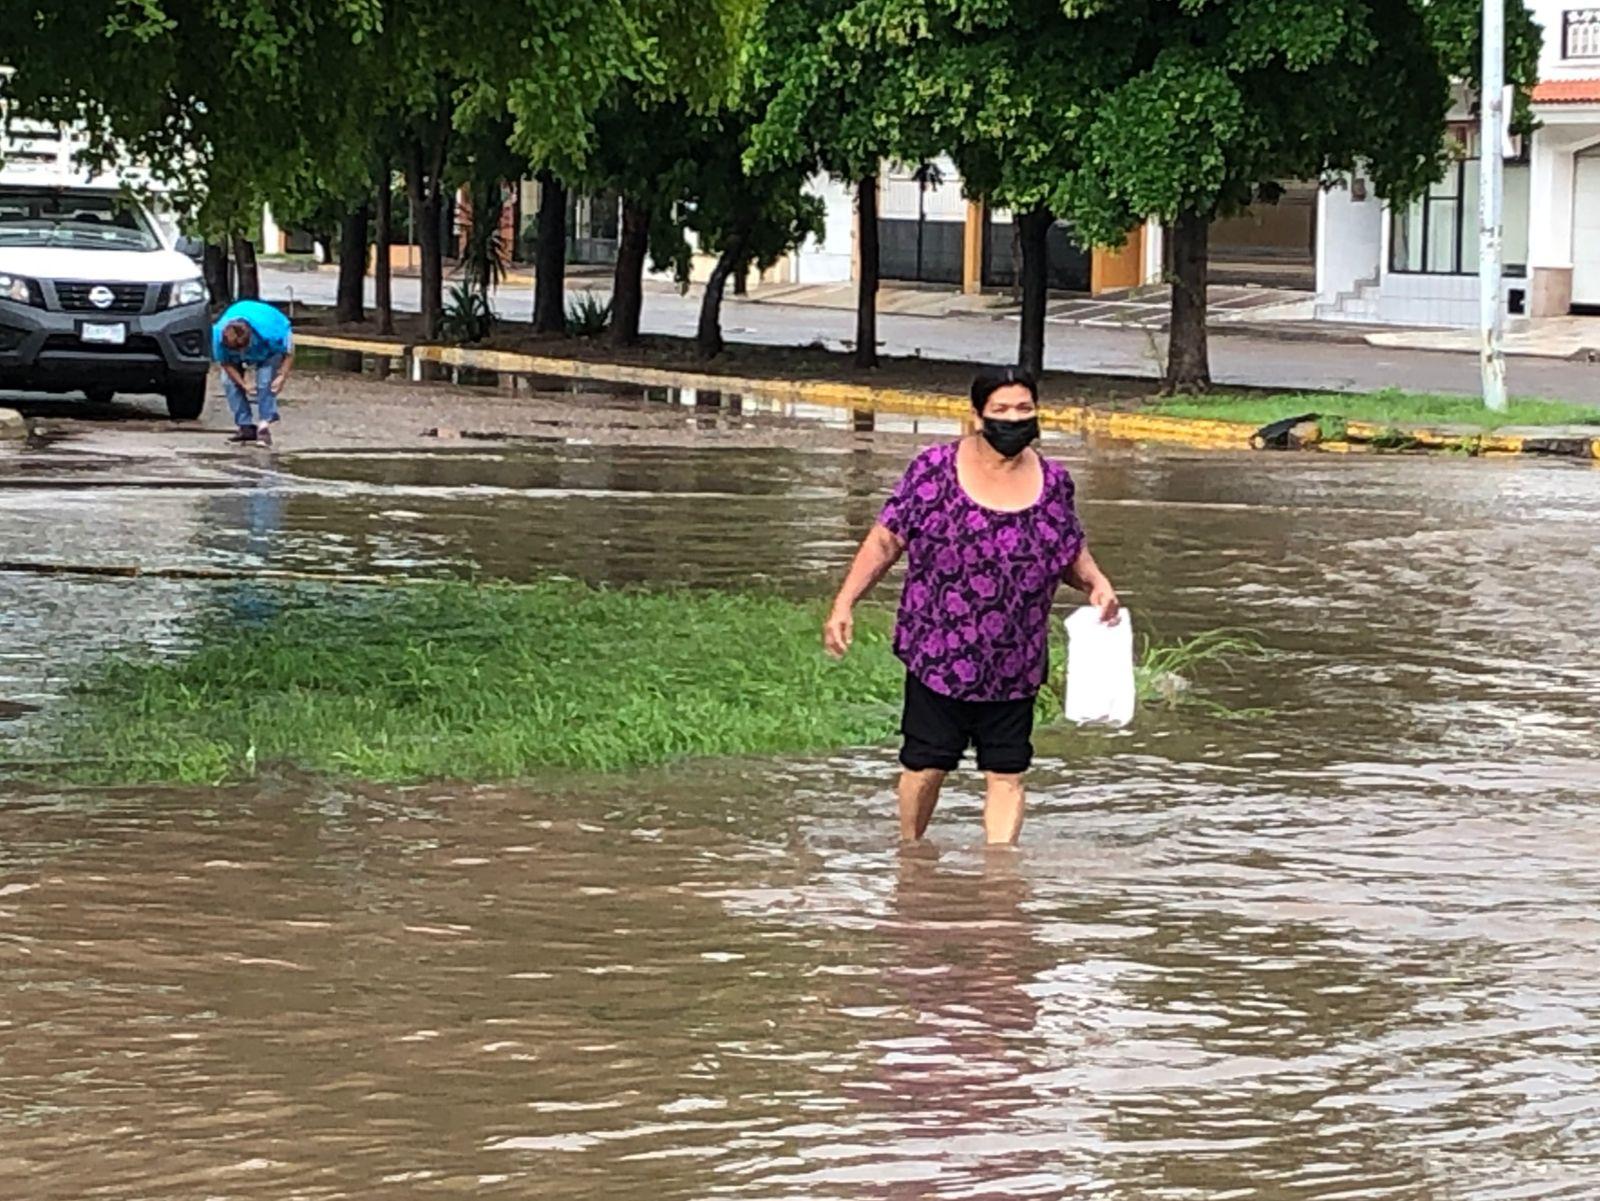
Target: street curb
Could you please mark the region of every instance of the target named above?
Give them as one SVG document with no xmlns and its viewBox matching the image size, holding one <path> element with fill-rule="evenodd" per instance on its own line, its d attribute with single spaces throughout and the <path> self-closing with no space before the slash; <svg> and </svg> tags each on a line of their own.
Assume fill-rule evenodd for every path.
<svg viewBox="0 0 1600 1201">
<path fill-rule="evenodd" d="M 819 381 L 755 378 L 552 357 L 478 348 L 405 344 L 297 333 L 298 346 L 358 352 L 383 357 L 412 357 L 415 361 L 490 371 L 651 387 L 661 387 L 753 395 L 769 399 L 841 408 L 965 419 L 972 412 L 968 399 L 948 394 Z M 1050 429 L 1136 441 L 1158 441 L 1208 449 L 1249 449 L 1254 425 L 1072 407 L 1046 408 L 1041 414 L 1041 424 Z"/>
<path fill-rule="evenodd" d="M 304 334 L 295 331 L 293 338 L 296 347 L 309 347 L 328 350 L 358 352 L 380 357 L 403 358 L 412 352 L 413 347 L 404 343 L 354 338 L 332 335 Z"/>
<path fill-rule="evenodd" d="M 1380 447 L 1399 441 L 1403 444 L 1394 448 L 1496 456 L 1523 455 L 1600 460 L 1600 439 L 1580 436 L 1553 436 L 1545 437 L 1488 433 L 1480 434 L 1449 433 L 1425 428 L 1399 428 L 1361 422 L 1347 422 L 1346 436 L 1351 443 Z"/>
<path fill-rule="evenodd" d="M 837 408 L 965 419 L 972 412 L 966 398 L 953 395 L 834 382 L 746 377 L 596 361 L 578 360 L 480 348 L 400 343 L 313 334 L 296 334 L 296 345 L 346 351 L 496 372 L 640 386 L 739 394 Z M 1044 408 L 1039 418 L 1045 428 L 1136 442 L 1156 442 L 1213 450 L 1248 450 L 1257 431 L 1253 424 L 1076 407 Z M 1427 429 L 1395 429 L 1370 423 L 1348 422 L 1347 442 L 1366 448 L 1413 449 L 1479 455 L 1542 455 L 1600 460 L 1600 438 L 1449 434 Z M 1337 453 L 1351 449 L 1347 443 L 1330 443 L 1315 448 Z"/>
</svg>

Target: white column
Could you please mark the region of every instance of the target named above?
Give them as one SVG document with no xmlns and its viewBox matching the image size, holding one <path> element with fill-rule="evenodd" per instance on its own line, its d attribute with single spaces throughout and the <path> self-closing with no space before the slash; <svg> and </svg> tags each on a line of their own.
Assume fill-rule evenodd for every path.
<svg viewBox="0 0 1600 1201">
<path fill-rule="evenodd" d="M 1557 129 L 1537 130 L 1532 139 L 1529 211 L 1529 266 L 1569 269 L 1573 266 L 1572 227 L 1574 171 L 1574 156 L 1570 144 L 1561 139 Z"/>
<path fill-rule="evenodd" d="M 1161 283 L 1165 272 L 1164 227 L 1159 219 L 1153 217 L 1146 220 L 1144 247 L 1143 279 L 1146 284 Z"/>
<path fill-rule="evenodd" d="M 1575 140 L 1558 126 L 1548 126 L 1533 133 L 1530 158 L 1528 298 L 1528 315 L 1537 319 L 1567 314 L 1572 302 L 1575 251 L 1574 234 Z"/>
<path fill-rule="evenodd" d="M 273 216 L 270 207 L 264 205 L 262 215 L 262 244 L 258 249 L 259 253 L 265 255 L 275 255 L 281 252 L 280 235 L 280 229 Z"/>
</svg>

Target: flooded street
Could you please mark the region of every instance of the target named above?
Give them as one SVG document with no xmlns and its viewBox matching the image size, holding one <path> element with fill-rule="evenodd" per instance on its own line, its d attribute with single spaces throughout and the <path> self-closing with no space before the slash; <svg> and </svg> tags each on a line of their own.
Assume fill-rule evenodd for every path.
<svg viewBox="0 0 1600 1201">
<path fill-rule="evenodd" d="M 1023 845 L 1014 853 L 981 848 L 978 777 L 963 774 L 934 822 L 932 847 L 903 856 L 893 842 L 892 747 L 859 748 L 830 758 L 692 763 L 636 775 L 499 786 L 345 787 L 280 773 L 228 790 L 47 791 L 0 783 L 0 1196 L 251 1201 L 528 1196 L 617 1201 L 1073 1197 L 1098 1201 L 1592 1201 L 1600 1192 L 1600 663 L 1595 651 L 1600 469 L 1532 462 L 1162 452 L 1048 441 L 1074 472 L 1091 540 L 1142 630 L 1170 640 L 1221 626 L 1252 629 L 1273 655 L 1199 680 L 1208 698 L 1262 717 L 1151 709 L 1122 735 L 1042 730 Z M 0 455 L 0 561 L 530 580 L 556 572 L 595 582 L 766 589 L 824 599 L 910 453 L 944 428 L 901 418 L 875 437 L 734 413 L 617 405 L 618 424 L 675 435 L 306 449 L 268 458 L 107 428 Z M 31 723 L 50 722 L 71 671 L 105 654 L 151 646 L 177 654 L 205 616 L 272 611 L 265 582 L 51 576 L 0 572 L 0 699 L 38 710 L 0 724 L 0 760 Z"/>
</svg>

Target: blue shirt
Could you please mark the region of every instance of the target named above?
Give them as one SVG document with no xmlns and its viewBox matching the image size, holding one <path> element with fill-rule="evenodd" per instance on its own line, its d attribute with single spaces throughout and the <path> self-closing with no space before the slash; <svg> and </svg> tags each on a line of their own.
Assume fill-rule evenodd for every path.
<svg viewBox="0 0 1600 1201">
<path fill-rule="evenodd" d="M 220 364 L 257 366 L 291 353 L 293 344 L 290 320 L 274 306 L 255 300 L 241 300 L 228 307 L 218 319 L 212 330 L 213 359 Z M 252 340 L 248 347 L 238 351 L 225 348 L 222 342 L 222 332 L 227 325 L 236 320 L 243 320 L 252 330 Z"/>
</svg>

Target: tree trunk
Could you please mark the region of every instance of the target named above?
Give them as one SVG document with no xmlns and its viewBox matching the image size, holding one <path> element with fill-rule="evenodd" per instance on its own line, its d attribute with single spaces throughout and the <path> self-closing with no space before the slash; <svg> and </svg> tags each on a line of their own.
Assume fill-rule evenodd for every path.
<svg viewBox="0 0 1600 1201">
<path fill-rule="evenodd" d="M 439 336 L 443 313 L 443 263 L 440 221 L 441 204 L 437 186 L 428 188 L 419 212 L 419 246 L 421 305 L 426 337 L 434 340 Z"/>
<path fill-rule="evenodd" d="M 234 296 L 226 243 L 206 242 L 202 262 L 203 275 L 213 306 L 224 307 L 232 302 Z"/>
<path fill-rule="evenodd" d="M 421 306 L 425 336 L 429 339 L 439 338 L 443 313 L 443 264 L 439 217 L 440 201 L 436 187 L 426 187 L 419 208 L 419 283 L 421 291 Z"/>
<path fill-rule="evenodd" d="M 638 343 L 642 309 L 642 277 L 648 250 L 650 215 L 648 206 L 626 196 L 623 201 L 621 231 L 612 292 L 613 308 L 610 331 L 610 342 L 616 346 L 631 346 Z"/>
<path fill-rule="evenodd" d="M 394 333 L 393 316 L 391 254 L 392 196 L 392 176 L 389 162 L 386 156 L 381 162 L 378 172 L 375 201 L 376 219 L 376 233 L 374 263 L 374 291 L 380 334 L 386 335 Z"/>
<path fill-rule="evenodd" d="M 1193 211 L 1181 214 L 1173 229 L 1173 262 L 1172 305 L 1165 390 L 1169 393 L 1194 393 L 1209 390 L 1210 382 L 1207 330 L 1207 305 L 1209 242 L 1209 218 Z"/>
<path fill-rule="evenodd" d="M 540 185 L 540 202 L 537 225 L 535 261 L 535 294 L 533 322 L 536 333 L 563 333 L 566 326 L 564 283 L 567 232 L 566 227 L 567 190 L 550 171 L 540 171 L 537 178 Z"/>
<path fill-rule="evenodd" d="M 744 236 L 736 236 L 719 257 L 706 283 L 700 311 L 696 338 L 698 353 L 703 358 L 713 358 L 722 353 L 725 346 L 720 329 L 721 308 L 727 280 L 744 256 Z"/>
<path fill-rule="evenodd" d="M 750 264 L 747 262 L 738 264 L 732 276 L 733 288 L 733 294 L 737 297 L 744 297 L 748 295 L 748 279 Z"/>
<path fill-rule="evenodd" d="M 1018 216 L 1016 222 L 1021 252 L 1022 304 L 1017 365 L 1037 375 L 1043 372 L 1045 323 L 1048 277 L 1048 236 L 1053 223 L 1053 216 L 1046 208 L 1036 208 Z"/>
<path fill-rule="evenodd" d="M 425 339 L 434 340 L 439 336 L 443 312 L 443 276 L 440 231 L 439 179 L 429 171 L 425 161 L 425 148 L 419 140 L 411 147 L 411 168 L 407 174 L 408 191 L 416 216 L 416 232 L 420 253 L 421 309 Z"/>
<path fill-rule="evenodd" d="M 370 221 L 370 202 L 364 200 L 355 210 L 345 216 L 341 224 L 339 243 L 339 271 L 336 298 L 336 320 L 342 323 L 365 321 L 364 291 Z"/>
<path fill-rule="evenodd" d="M 249 239 L 242 237 L 235 237 L 233 241 L 234 254 L 237 276 L 237 295 L 242 299 L 260 299 L 259 273 L 254 244 Z"/>
<path fill-rule="evenodd" d="M 876 303 L 880 280 L 880 265 L 877 178 L 873 176 L 861 179 L 857 184 L 859 270 L 854 365 L 862 370 L 879 366 L 877 347 Z"/>
</svg>

